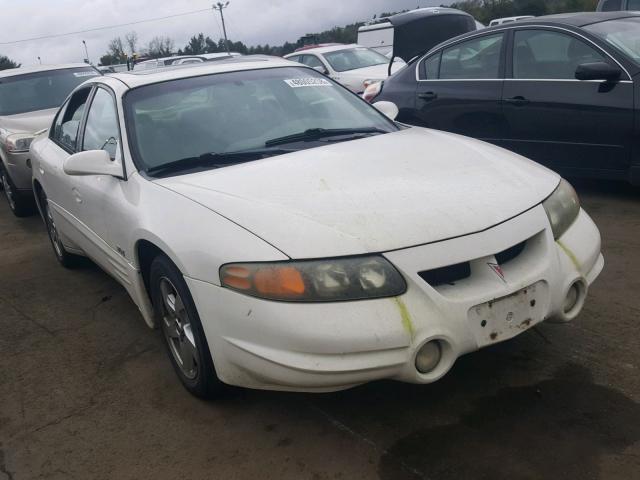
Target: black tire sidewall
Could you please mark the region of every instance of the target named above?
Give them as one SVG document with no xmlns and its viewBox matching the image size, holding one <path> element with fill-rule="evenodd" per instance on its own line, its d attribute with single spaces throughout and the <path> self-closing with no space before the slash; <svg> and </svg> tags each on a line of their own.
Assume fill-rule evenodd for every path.
<svg viewBox="0 0 640 480">
<path fill-rule="evenodd" d="M 164 255 L 159 255 L 153 261 L 150 268 L 149 281 L 151 296 L 157 323 L 164 342 L 167 353 L 176 373 L 187 390 L 198 397 L 208 399 L 215 397 L 219 394 L 222 384 L 216 374 L 212 358 L 195 304 L 182 274 L 170 259 Z M 198 354 L 198 374 L 195 379 L 190 379 L 184 376 L 171 351 L 162 326 L 162 300 L 159 285 L 162 277 L 169 279 L 181 297 L 191 323 Z"/>
<path fill-rule="evenodd" d="M 34 214 L 34 199 L 27 194 L 22 193 L 22 191 L 18 191 L 4 165 L 0 160 L 0 175 L 6 176 L 5 177 L 12 190 L 12 198 L 14 205 L 13 209 L 7 199 L 7 192 L 3 193 L 12 212 L 18 218 L 30 216 Z M 0 184 L 2 184 L 1 180 Z"/>
</svg>

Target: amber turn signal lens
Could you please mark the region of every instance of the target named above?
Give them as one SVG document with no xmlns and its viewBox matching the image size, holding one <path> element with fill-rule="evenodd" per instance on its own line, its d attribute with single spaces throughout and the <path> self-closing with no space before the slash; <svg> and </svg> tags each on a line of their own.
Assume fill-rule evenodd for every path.
<svg viewBox="0 0 640 480">
<path fill-rule="evenodd" d="M 305 292 L 305 285 L 301 273 L 296 269 L 292 267 L 270 267 L 261 269 L 255 272 L 254 277 L 255 288 L 261 294 L 267 296 L 273 296 L 283 298 L 295 298 L 303 296 Z"/>
</svg>

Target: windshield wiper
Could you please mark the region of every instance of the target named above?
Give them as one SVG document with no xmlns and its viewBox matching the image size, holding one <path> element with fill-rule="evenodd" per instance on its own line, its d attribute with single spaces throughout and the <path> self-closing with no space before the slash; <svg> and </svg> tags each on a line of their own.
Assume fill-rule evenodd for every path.
<svg viewBox="0 0 640 480">
<path fill-rule="evenodd" d="M 189 157 L 156 166 L 150 167 L 144 171 L 148 174 L 164 174 L 180 172 L 200 167 L 218 168 L 244 162 L 292 152 L 296 150 L 273 148 L 264 148 L 232 152 L 216 153 L 215 152 L 202 154 L 196 157 Z"/>
<path fill-rule="evenodd" d="M 269 140 L 265 142 L 265 146 L 267 147 L 302 141 L 311 141 L 329 137 L 350 135 L 359 134 L 379 134 L 390 133 L 386 130 L 373 127 L 367 127 L 363 128 L 346 128 L 334 129 L 314 128 L 305 130 L 305 131 L 285 136 Z"/>
</svg>

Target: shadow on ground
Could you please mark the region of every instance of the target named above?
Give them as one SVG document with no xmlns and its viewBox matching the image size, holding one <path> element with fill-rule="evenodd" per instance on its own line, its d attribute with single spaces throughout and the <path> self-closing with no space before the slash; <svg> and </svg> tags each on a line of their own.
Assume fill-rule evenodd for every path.
<svg viewBox="0 0 640 480">
<path fill-rule="evenodd" d="M 416 431 L 393 444 L 380 459 L 379 476 L 385 480 L 423 477 L 437 480 L 460 479 L 470 480 L 491 479 L 538 479 L 545 478 L 600 479 L 599 463 L 602 455 L 621 453 L 640 439 L 640 405 L 617 391 L 594 383 L 589 371 L 577 365 L 569 364 L 557 371 L 553 378 L 530 386 L 500 389 L 495 395 L 477 399 L 469 412 L 461 416 L 459 422 Z"/>
</svg>

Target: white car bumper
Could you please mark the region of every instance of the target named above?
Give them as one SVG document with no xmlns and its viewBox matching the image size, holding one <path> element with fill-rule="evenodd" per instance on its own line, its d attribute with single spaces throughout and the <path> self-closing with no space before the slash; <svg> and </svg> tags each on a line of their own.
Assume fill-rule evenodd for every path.
<svg viewBox="0 0 640 480">
<path fill-rule="evenodd" d="M 402 272 L 409 286 L 401 297 L 339 303 L 309 304 L 275 302 L 256 299 L 204 282 L 186 278 L 201 318 L 219 378 L 226 383 L 245 387 L 303 391 L 329 391 L 347 388 L 377 379 L 393 379 L 415 383 L 431 383 L 446 374 L 459 356 L 491 344 L 509 339 L 547 319 L 569 321 L 581 311 L 588 288 L 603 268 L 600 233 L 584 210 L 560 241 L 554 241 L 544 209 L 539 206 L 492 229 L 450 240 L 386 253 L 386 257 Z M 440 343 L 442 357 L 436 368 L 424 375 L 415 368 L 416 354 L 423 345 L 435 339 Z M 438 285 L 434 279 L 451 273 L 451 269 L 433 270 L 463 264 L 470 276 Z M 570 287 L 577 282 L 578 297 L 574 307 L 565 312 L 565 300 Z M 525 241 L 524 248 L 508 250 Z M 496 263 L 496 253 L 508 251 L 499 256 L 502 261 Z M 501 269 L 489 266 L 500 263 Z"/>
</svg>

